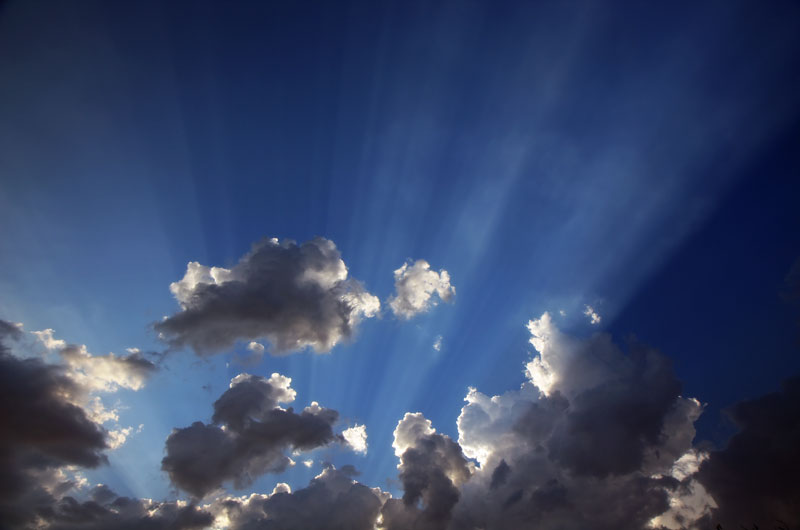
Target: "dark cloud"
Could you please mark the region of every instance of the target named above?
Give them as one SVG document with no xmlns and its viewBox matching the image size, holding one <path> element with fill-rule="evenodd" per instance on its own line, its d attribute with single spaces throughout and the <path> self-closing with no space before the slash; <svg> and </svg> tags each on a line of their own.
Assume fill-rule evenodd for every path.
<svg viewBox="0 0 800 530">
<path fill-rule="evenodd" d="M 701 464 L 697 477 L 719 505 L 713 514 L 713 524 L 722 524 L 723 528 L 738 528 L 743 525 L 749 528 L 754 524 L 762 528 L 771 528 L 777 525 L 776 520 L 784 521 L 792 528 L 800 528 L 800 409 L 800 377 L 796 376 L 784 382 L 782 391 L 773 393 L 735 405 L 728 413 L 740 430 L 731 439 L 724 450 L 711 452 L 708 459 Z"/>
<path fill-rule="evenodd" d="M 293 402 L 295 394 L 289 385 L 292 380 L 275 373 L 270 379 L 242 373 L 231 381 L 231 386 L 214 404 L 213 424 L 195 423 L 188 427 L 174 430 L 166 440 L 166 455 L 162 461 L 162 469 L 167 471 L 172 483 L 196 497 L 202 497 L 219 488 L 227 481 L 232 481 L 236 488 L 245 487 L 261 474 L 284 471 L 292 460 L 285 454 L 287 450 L 310 450 L 342 439 L 331 428 L 339 418 L 336 411 L 321 407 L 315 403 L 296 414 L 292 408 L 282 409 L 277 403 Z"/>
<path fill-rule="evenodd" d="M 93 468 L 107 461 L 102 451 L 107 448 L 105 431 L 88 417 L 84 409 L 71 402 L 70 397 L 78 394 L 82 391 L 61 367 L 46 364 L 38 359 L 19 359 L 11 354 L 5 343 L 0 348 L 0 463 L 0 519 L 10 524 L 21 525 L 33 518 L 37 512 L 47 509 L 52 500 L 51 494 L 40 484 L 43 477 L 52 477 L 54 471 L 66 464 Z M 0 341 L 18 335 L 13 325 L 0 321 Z"/>
<path fill-rule="evenodd" d="M 399 476 L 404 492 L 402 500 L 388 499 L 382 510 L 383 526 L 391 530 L 410 528 L 429 529 L 446 528 L 451 516 L 451 511 L 460 498 L 459 486 L 469 479 L 471 471 L 459 445 L 448 436 L 436 433 L 428 420 L 419 413 L 413 414 L 407 413 L 395 430 L 395 449 L 400 455 Z"/>
<path fill-rule="evenodd" d="M 518 390 L 491 397 L 471 389 L 458 421 L 459 443 L 467 456 L 477 459 L 479 465 L 468 481 L 462 485 L 449 528 L 543 528 L 643 529 L 670 507 L 669 502 L 680 481 L 671 475 L 676 461 L 691 449 L 694 432 L 693 423 L 702 410 L 699 402 L 680 397 L 680 386 L 667 359 L 650 348 L 635 343 L 626 354 L 605 334 L 596 334 L 587 339 L 576 339 L 562 334 L 547 314 L 529 324 L 537 354 L 528 365 L 528 381 Z"/>
<path fill-rule="evenodd" d="M 271 495 L 253 495 L 246 499 L 224 499 L 215 503 L 215 510 L 225 515 L 230 522 L 229 530 L 340 530 L 373 530 L 386 494 L 358 483 L 352 479 L 352 469 L 337 470 L 328 466 L 322 473 L 311 481 L 308 487 L 294 492 L 279 489 Z"/>
<path fill-rule="evenodd" d="M 208 354 L 231 348 L 237 340 L 268 339 L 275 354 L 311 348 L 318 352 L 327 352 L 339 342 L 351 336 L 361 318 L 374 316 L 379 310 L 379 300 L 365 290 L 357 280 L 347 278 L 347 269 L 333 241 L 318 237 L 300 245 L 290 241 L 262 240 L 231 269 L 204 266 L 195 262 L 189 263 L 184 279 L 169 286 L 182 307 L 182 311 L 154 325 L 164 338 L 176 346 L 190 345 L 198 354 Z"/>
<path fill-rule="evenodd" d="M 47 530 L 105 530 L 109 529 L 132 530 L 185 530 L 207 528 L 213 523 L 214 517 L 211 513 L 195 506 L 176 502 L 159 502 L 118 496 L 105 486 L 98 486 L 90 494 L 90 499 L 81 503 L 69 495 L 60 499 L 42 519 Z"/>
</svg>

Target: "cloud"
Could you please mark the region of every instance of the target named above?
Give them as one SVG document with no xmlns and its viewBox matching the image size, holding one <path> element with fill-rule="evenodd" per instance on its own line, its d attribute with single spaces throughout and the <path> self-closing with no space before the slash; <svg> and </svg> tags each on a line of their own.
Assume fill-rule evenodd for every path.
<svg viewBox="0 0 800 530">
<path fill-rule="evenodd" d="M 201 498 L 221 488 L 224 482 L 231 481 L 236 488 L 242 488 L 263 474 L 282 472 L 294 462 L 286 455 L 287 451 L 308 451 L 335 441 L 344 442 L 343 436 L 334 433 L 332 427 L 338 419 L 338 411 L 324 408 L 313 402 L 298 414 L 292 408 L 284 409 L 278 404 L 293 402 L 296 392 L 290 387 L 291 379 L 276 373 L 269 378 L 242 373 L 231 380 L 230 387 L 214 404 L 213 424 L 197 422 L 188 427 L 173 430 L 166 441 L 166 455 L 162 461 L 162 469 L 167 472 L 173 484 L 196 497 Z"/>
<path fill-rule="evenodd" d="M 367 453 L 367 434 L 365 425 L 354 425 L 354 426 L 344 430 L 342 436 L 346 442 L 355 452 L 365 454 Z"/>
<path fill-rule="evenodd" d="M 159 502 L 148 499 L 135 499 L 119 496 L 106 486 L 98 485 L 90 492 L 89 499 L 81 503 L 71 496 L 65 496 L 39 517 L 43 527 L 53 530 L 104 530 L 112 528 L 119 529 L 185 530 L 207 528 L 213 523 L 214 515 L 196 506 L 182 501 L 170 502 Z"/>
<path fill-rule="evenodd" d="M 601 322 L 602 318 L 593 308 L 592 306 L 586 305 L 583 314 L 589 317 L 590 320 L 590 324 L 595 325 L 599 324 Z"/>
<path fill-rule="evenodd" d="M 460 500 L 453 509 L 452 528 L 585 528 L 604 529 L 647 528 L 653 519 L 667 511 L 672 493 L 682 484 L 672 475 L 675 462 L 692 450 L 694 423 L 702 409 L 698 401 L 680 396 L 680 386 L 666 358 L 651 348 L 633 343 L 626 355 L 605 333 L 579 340 L 558 331 L 548 313 L 528 324 L 537 354 L 527 366 L 528 379 L 519 389 L 489 397 L 471 388 L 458 420 L 459 444 L 466 456 L 477 459 L 478 465 L 471 478 L 462 486 Z"/>
<path fill-rule="evenodd" d="M 381 510 L 382 527 L 392 529 L 418 528 L 423 529 L 446 528 L 451 518 L 451 511 L 460 498 L 459 486 L 470 478 L 471 468 L 459 445 L 448 436 L 436 433 L 431 423 L 420 413 L 406 413 L 395 428 L 393 446 L 400 459 L 399 476 L 404 492 L 403 499 L 388 499 Z"/>
<path fill-rule="evenodd" d="M 304 530 L 308 529 L 327 530 L 343 529 L 354 530 L 373 530 L 382 505 L 388 495 L 375 488 L 370 488 L 354 481 L 352 477 L 356 472 L 350 465 L 338 470 L 329 465 L 305 488 L 292 492 L 287 488 L 274 491 L 271 495 L 255 494 L 240 498 L 225 498 L 217 500 L 207 508 L 216 514 L 216 526 L 234 530 L 257 529 Z"/>
<path fill-rule="evenodd" d="M 13 526 L 22 526 L 34 521 L 37 507 L 50 505 L 52 497 L 43 484 L 43 478 L 53 476 L 53 472 L 64 466 L 75 465 L 92 468 L 107 462 L 103 452 L 108 446 L 104 429 L 90 419 L 85 410 L 73 403 L 71 397 L 82 392 L 76 382 L 69 378 L 65 369 L 60 366 L 49 365 L 37 358 L 19 359 L 11 354 L 7 340 L 20 338 L 19 328 L 0 320 L 0 403 L 4 404 L 0 410 L 0 469 L 4 470 L 0 478 L 0 521 Z"/>
<path fill-rule="evenodd" d="M 435 338 L 435 340 L 432 347 L 436 352 L 441 351 L 442 343 L 442 337 L 443 336 L 439 335 Z"/>
<path fill-rule="evenodd" d="M 396 294 L 388 300 L 389 305 L 395 316 L 405 319 L 409 319 L 420 313 L 428 311 L 436 302 L 432 295 L 436 294 L 443 301 L 450 302 L 455 295 L 455 287 L 451 285 L 449 273 L 443 269 L 438 273 L 431 269 L 428 262 L 420 259 L 409 266 L 408 262 L 394 272 Z"/>
<path fill-rule="evenodd" d="M 251 341 L 265 339 L 270 342 L 272 353 L 285 353 L 310 348 L 317 352 L 328 352 L 337 344 L 353 335 L 361 319 L 375 316 L 381 307 L 378 298 L 366 291 L 358 281 L 348 277 L 348 271 L 333 241 L 318 237 L 299 246 L 294 241 L 261 240 L 233 268 L 207 267 L 196 262 L 189 263 L 184 278 L 170 285 L 170 289 L 181 306 L 181 311 L 155 324 L 155 329 L 168 341 L 177 346 L 191 346 L 197 354 L 205 355 L 231 348 L 237 340 Z"/>
<path fill-rule="evenodd" d="M 712 517 L 713 524 L 722 524 L 723 528 L 738 528 L 740 524 L 749 528 L 754 524 L 764 528 L 771 528 L 777 519 L 795 525 L 800 519 L 800 484 L 797 479 L 800 474 L 800 377 L 795 376 L 784 382 L 781 391 L 738 403 L 727 412 L 739 430 L 730 440 L 725 449 L 711 452 L 701 464 L 696 478 L 708 491 L 718 505 Z"/>
</svg>

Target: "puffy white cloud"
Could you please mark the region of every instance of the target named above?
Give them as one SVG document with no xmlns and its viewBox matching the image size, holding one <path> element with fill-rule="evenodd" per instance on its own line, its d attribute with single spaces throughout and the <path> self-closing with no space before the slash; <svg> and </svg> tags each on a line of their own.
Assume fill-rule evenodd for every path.
<svg viewBox="0 0 800 530">
<path fill-rule="evenodd" d="M 269 341 L 272 353 L 285 353 L 310 348 L 317 352 L 328 352 L 338 343 L 352 336 L 361 319 L 376 316 L 381 308 L 379 299 L 365 290 L 357 280 L 349 278 L 346 266 L 333 241 L 319 237 L 299 245 L 292 241 L 262 240 L 231 269 L 204 266 L 196 262 L 189 263 L 183 279 L 170 285 L 170 289 L 181 306 L 181 311 L 154 325 L 164 339 L 177 346 L 189 345 L 199 354 L 215 353 L 231 347 L 237 340 L 252 341 L 263 339 Z"/>
<path fill-rule="evenodd" d="M 247 349 L 255 354 L 259 355 L 264 353 L 265 349 L 264 345 L 254 341 L 252 341 L 248 344 Z"/>
<path fill-rule="evenodd" d="M 398 269 L 394 271 L 395 285 L 396 294 L 388 300 L 389 305 L 394 314 L 399 318 L 408 319 L 420 313 L 428 311 L 436 302 L 432 295 L 436 295 L 442 300 L 449 303 L 455 295 L 455 287 L 451 285 L 449 273 L 443 269 L 438 273 L 431 269 L 427 261 L 421 259 L 411 264 L 405 263 Z"/>
<path fill-rule="evenodd" d="M 66 346 L 66 342 L 63 340 L 54 338 L 53 335 L 56 332 L 52 329 L 49 328 L 44 330 L 38 331 L 32 331 L 31 333 L 36 336 L 39 341 L 49 350 L 55 350 L 63 348 Z"/>
<path fill-rule="evenodd" d="M 367 452 L 367 437 L 366 426 L 357 424 L 345 430 L 343 430 L 342 435 L 346 443 L 356 452 L 366 454 Z"/>
</svg>

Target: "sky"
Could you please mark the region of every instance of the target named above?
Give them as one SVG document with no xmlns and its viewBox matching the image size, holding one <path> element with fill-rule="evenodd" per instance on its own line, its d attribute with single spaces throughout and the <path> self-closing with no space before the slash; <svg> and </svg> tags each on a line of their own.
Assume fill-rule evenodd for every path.
<svg viewBox="0 0 800 530">
<path fill-rule="evenodd" d="M 800 189 L 800 6 L 795 2 L 614 3 L 486 2 L 68 2 L 10 0 L 0 4 L 0 370 L 3 414 L 0 418 L 0 528 L 707 528 L 800 527 L 797 448 L 800 427 Z"/>
</svg>

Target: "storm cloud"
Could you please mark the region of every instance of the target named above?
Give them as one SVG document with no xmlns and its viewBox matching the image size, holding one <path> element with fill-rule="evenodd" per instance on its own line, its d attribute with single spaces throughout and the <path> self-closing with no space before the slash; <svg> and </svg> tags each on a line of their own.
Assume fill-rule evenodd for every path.
<svg viewBox="0 0 800 530">
<path fill-rule="evenodd" d="M 181 311 L 155 324 L 155 329 L 174 346 L 189 346 L 200 355 L 216 353 L 230 348 L 238 341 L 268 340 L 271 353 L 279 354 L 310 348 L 319 353 L 330 351 L 336 344 L 352 336 L 360 320 L 375 316 L 380 308 L 379 299 L 365 290 L 359 281 L 348 277 L 348 270 L 334 242 L 318 237 L 299 245 L 289 240 L 265 239 L 258 243 L 231 268 L 209 267 L 190 261 L 183 279 L 170 285 L 170 289 L 181 306 Z"/>
<path fill-rule="evenodd" d="M 231 481 L 236 489 L 244 487 L 263 474 L 281 472 L 294 462 L 285 454 L 287 450 L 306 451 L 337 441 L 343 442 L 341 435 L 335 434 L 332 427 L 338 420 L 339 412 L 319 406 L 315 401 L 297 414 L 292 408 L 284 409 L 278 404 L 293 402 L 296 393 L 289 387 L 292 380 L 277 373 L 268 378 L 241 373 L 231 381 L 230 387 L 214 404 L 214 411 L 211 424 L 196 422 L 188 427 L 173 430 L 166 442 L 166 455 L 162 461 L 162 469 L 168 473 L 173 484 L 194 496 L 200 498 L 222 487 L 223 483 Z"/>
</svg>

